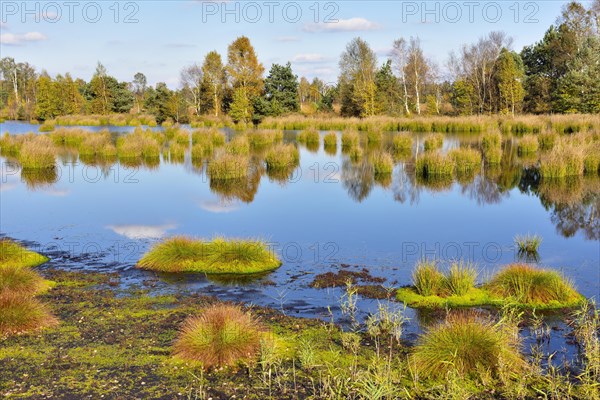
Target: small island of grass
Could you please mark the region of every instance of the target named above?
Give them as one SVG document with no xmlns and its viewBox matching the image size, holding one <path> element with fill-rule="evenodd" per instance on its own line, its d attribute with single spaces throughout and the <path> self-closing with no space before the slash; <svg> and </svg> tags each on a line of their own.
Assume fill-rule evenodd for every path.
<svg viewBox="0 0 600 400">
<path fill-rule="evenodd" d="M 0 239 L 0 268 L 9 266 L 18 267 L 34 267 L 43 264 L 49 260 L 47 257 L 27 249 L 19 244 L 8 239 Z"/>
<path fill-rule="evenodd" d="M 585 301 L 585 297 L 576 291 L 572 283 L 556 271 L 542 269 L 526 264 L 513 264 L 505 266 L 489 281 L 479 286 L 475 285 L 476 272 L 471 268 L 453 264 L 447 273 L 441 272 L 435 263 L 427 261 L 418 263 L 413 274 L 413 285 L 398 289 L 396 296 L 398 300 L 413 308 L 445 308 L 487 306 L 500 307 L 506 304 L 511 304 L 521 308 L 550 309 L 572 308 L 580 305 Z"/>
<path fill-rule="evenodd" d="M 206 241 L 182 237 L 174 237 L 156 245 L 140 259 L 137 265 L 139 268 L 162 272 L 193 272 L 211 274 L 255 274 L 270 271 L 278 268 L 282 264 L 272 249 L 264 242 L 256 240 L 226 240 L 222 238 L 216 238 L 211 241 Z"/>
</svg>

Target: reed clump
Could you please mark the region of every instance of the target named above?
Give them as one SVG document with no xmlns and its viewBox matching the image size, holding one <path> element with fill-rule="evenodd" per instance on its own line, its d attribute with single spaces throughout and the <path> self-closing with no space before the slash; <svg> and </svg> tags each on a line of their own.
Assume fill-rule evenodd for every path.
<svg viewBox="0 0 600 400">
<path fill-rule="evenodd" d="M 268 150 L 265 159 L 266 165 L 268 170 L 286 170 L 297 167 L 300 159 L 300 155 L 297 147 L 293 144 L 279 144 Z"/>
<path fill-rule="evenodd" d="M 329 148 L 336 148 L 337 146 L 337 134 L 334 132 L 328 132 L 324 137 L 324 147 Z"/>
<path fill-rule="evenodd" d="M 432 176 L 449 176 L 453 175 L 455 162 L 451 158 L 436 152 L 428 152 L 419 156 L 416 161 L 416 170 L 417 174 L 425 177 Z"/>
<path fill-rule="evenodd" d="M 471 173 L 479 169 L 481 165 L 481 156 L 480 152 L 474 149 L 470 148 L 457 148 L 450 151 L 447 156 L 454 161 L 454 170 L 458 173 Z"/>
<path fill-rule="evenodd" d="M 505 298 L 510 298 L 519 303 L 534 306 L 546 307 L 550 305 L 554 305 L 567 307 L 582 302 L 582 296 L 576 291 L 572 282 L 556 271 L 540 269 L 528 264 L 512 264 L 503 268 L 486 284 L 486 288 L 495 295 Z"/>
<path fill-rule="evenodd" d="M 312 144 L 316 144 L 318 145 L 320 139 L 319 137 L 319 133 L 317 130 L 313 129 L 306 129 L 308 130 L 303 130 L 298 133 L 296 137 L 296 139 L 298 143 L 302 143 L 307 145 Z"/>
<path fill-rule="evenodd" d="M 250 152 L 250 143 L 247 136 L 242 134 L 236 136 L 229 141 L 226 146 L 226 151 L 231 154 L 236 155 L 248 155 Z"/>
<path fill-rule="evenodd" d="M 216 128 L 207 128 L 205 129 L 197 129 L 192 132 L 192 145 L 196 144 L 211 145 L 214 147 L 219 147 L 225 144 L 226 140 L 226 136 L 223 132 Z"/>
<path fill-rule="evenodd" d="M 534 135 L 524 135 L 518 142 L 518 146 L 517 146 L 519 154 L 525 155 L 532 154 L 536 153 L 539 148 L 539 143 L 537 139 Z"/>
<path fill-rule="evenodd" d="M 228 366 L 232 366 L 241 361 L 251 361 L 257 358 L 261 347 L 261 342 L 265 332 L 263 325 L 254 317 L 237 306 L 222 304 L 217 304 L 206 308 L 199 316 L 187 318 L 174 345 L 174 354 L 181 359 L 200 363 L 205 368 Z"/>
<path fill-rule="evenodd" d="M 38 170 L 55 169 L 55 157 L 57 151 L 51 139 L 46 136 L 36 136 L 35 138 L 23 142 L 18 155 L 19 162 L 24 170 Z"/>
<path fill-rule="evenodd" d="M 570 176 L 578 176 L 583 174 L 585 169 L 584 161 L 584 157 L 582 149 L 577 147 L 573 144 L 565 143 L 558 144 L 551 150 L 540 158 L 540 173 L 543 178 L 562 178 Z"/>
<path fill-rule="evenodd" d="M 346 131 L 342 132 L 342 139 L 341 137 L 342 147 L 345 149 L 349 149 L 353 147 L 358 146 L 360 138 L 358 132 L 354 131 Z"/>
<path fill-rule="evenodd" d="M 427 136 L 424 140 L 424 149 L 425 151 L 429 151 L 436 150 L 442 148 L 444 140 L 444 139 L 443 135 L 438 133 L 439 134 L 432 134 Z"/>
<path fill-rule="evenodd" d="M 391 175 L 393 171 L 394 164 L 393 159 L 391 155 L 385 152 L 376 152 L 370 155 L 370 162 L 372 163 L 374 172 L 376 176 L 385 175 Z"/>
<path fill-rule="evenodd" d="M 392 147 L 395 152 L 408 152 L 412 150 L 413 144 L 413 139 L 411 135 L 403 133 L 405 134 L 395 134 L 392 139 Z"/>
<path fill-rule="evenodd" d="M 209 274 L 252 274 L 270 271 L 279 267 L 282 263 L 265 242 L 257 240 L 228 240 L 221 238 L 216 238 L 211 241 L 198 240 L 185 237 L 174 237 L 156 245 L 139 260 L 137 266 L 143 269 L 165 272 L 197 272 Z"/>
<path fill-rule="evenodd" d="M 245 156 L 229 154 L 225 153 L 212 159 L 209 163 L 207 172 L 211 179 L 222 180 L 238 179 L 247 176 L 249 172 L 249 164 L 250 166 L 249 158 Z"/>
<path fill-rule="evenodd" d="M 444 379 L 453 374 L 465 378 L 480 380 L 482 371 L 484 371 L 495 379 L 524 371 L 526 367 L 526 363 L 519 350 L 519 342 L 513 333 L 514 329 L 482 317 L 472 312 L 450 313 L 444 321 L 427 330 L 418 340 L 417 344 L 413 350 L 411 362 L 421 376 L 437 379 Z"/>
</svg>

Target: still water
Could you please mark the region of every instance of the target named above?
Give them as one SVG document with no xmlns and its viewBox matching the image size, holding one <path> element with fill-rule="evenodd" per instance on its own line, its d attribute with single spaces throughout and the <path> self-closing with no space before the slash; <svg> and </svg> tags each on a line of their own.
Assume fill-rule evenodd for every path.
<svg viewBox="0 0 600 400">
<path fill-rule="evenodd" d="M 341 151 L 338 138 L 338 149 L 325 151 L 321 142 L 317 150 L 300 145 L 300 166 L 286 179 L 268 176 L 263 167 L 257 166 L 243 187 L 223 187 L 211 184 L 204 165 L 193 165 L 188 154 L 179 162 L 172 162 L 167 154 L 155 166 L 96 165 L 82 162 L 74 153 L 66 152 L 59 154 L 57 175 L 40 180 L 21 175 L 18 166 L 2 157 L 0 225 L 2 235 L 25 241 L 53 258 L 48 267 L 118 272 L 130 283 L 139 284 L 148 279 L 160 290 L 192 290 L 225 298 L 280 308 L 290 314 L 313 317 L 326 317 L 328 305 L 337 310 L 341 289 L 313 289 L 309 287 L 316 274 L 347 268 L 353 270 L 366 267 L 372 275 L 386 278 L 386 286 L 410 285 L 411 269 L 421 257 L 439 258 L 446 261 L 461 258 L 476 262 L 483 278 L 502 265 L 517 260 L 512 238 L 518 234 L 534 233 L 543 236 L 539 263 L 546 267 L 558 269 L 573 280 L 584 295 L 598 298 L 600 282 L 600 180 L 597 176 L 556 182 L 542 182 L 534 171 L 523 167 L 512 150 L 505 151 L 506 162 L 500 170 L 481 169 L 475 176 L 458 181 L 424 182 L 417 179 L 411 162 L 398 160 L 391 179 L 377 180 L 366 163 L 353 163 Z M 199 275 L 177 277 L 140 271 L 133 266 L 147 249 L 163 237 L 185 235 L 207 238 L 217 236 L 266 239 L 283 258 L 280 270 L 248 282 L 226 282 Z M 37 126 L 15 123 L 3 123 L 0 132 L 23 133 L 35 130 Z M 445 149 L 474 141 L 470 137 L 447 136 Z M 359 304 L 363 312 L 373 310 L 377 301 L 364 299 Z M 286 132 L 284 141 L 294 142 L 295 132 Z M 133 128 L 119 127 L 110 130 L 124 132 Z"/>
</svg>

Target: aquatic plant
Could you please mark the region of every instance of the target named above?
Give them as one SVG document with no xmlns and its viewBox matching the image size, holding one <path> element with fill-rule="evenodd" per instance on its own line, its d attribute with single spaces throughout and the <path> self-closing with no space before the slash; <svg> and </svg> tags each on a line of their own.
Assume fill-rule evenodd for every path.
<svg viewBox="0 0 600 400">
<path fill-rule="evenodd" d="M 18 159 L 23 169 L 32 169 L 36 170 L 47 169 L 55 169 L 55 161 L 56 149 L 50 139 L 46 136 L 38 136 L 33 139 L 25 141 L 21 147 L 18 155 Z"/>
<path fill-rule="evenodd" d="M 283 132 L 280 130 L 250 130 L 246 132 L 251 146 L 257 148 L 264 147 L 279 142 L 283 139 Z"/>
<path fill-rule="evenodd" d="M 257 240 L 228 240 L 221 238 L 216 238 L 211 241 L 197 240 L 185 237 L 173 237 L 156 245 L 139 260 L 138 267 L 155 271 L 172 272 L 200 272 L 210 274 L 248 274 L 269 271 L 277 268 L 282 264 L 273 251 L 269 249 L 265 242 Z"/>
<path fill-rule="evenodd" d="M 0 154 L 4 156 L 17 156 L 23 143 L 25 139 L 31 135 L 11 135 L 6 131 L 0 140 Z"/>
<path fill-rule="evenodd" d="M 359 146 L 353 146 L 348 152 L 349 159 L 353 162 L 359 162 L 363 157 L 363 151 L 361 147 Z"/>
<path fill-rule="evenodd" d="M 318 144 L 320 139 L 319 138 L 319 133 L 317 130 L 313 129 L 306 129 L 308 130 L 303 130 L 298 133 L 296 137 L 296 139 L 298 143 L 309 144 Z"/>
<path fill-rule="evenodd" d="M 542 241 L 541 236 L 535 235 L 528 235 L 530 234 L 524 236 L 520 235 L 515 236 L 514 242 L 517 247 L 519 253 L 528 254 L 537 254 L 540 245 Z"/>
<path fill-rule="evenodd" d="M 376 152 L 370 155 L 370 162 L 372 163 L 374 172 L 376 176 L 379 175 L 390 175 L 393 171 L 394 164 L 391 155 L 385 152 Z"/>
<path fill-rule="evenodd" d="M 247 135 L 241 134 L 237 135 L 228 142 L 226 146 L 226 151 L 231 154 L 236 155 L 248 155 L 250 152 L 250 143 L 248 139 Z"/>
<path fill-rule="evenodd" d="M 439 295 L 443 291 L 445 278 L 442 272 L 439 270 L 436 262 L 431 260 L 420 260 L 417 264 L 412 274 L 412 281 L 417 293 L 422 296 L 426 296 Z"/>
<path fill-rule="evenodd" d="M 383 134 L 384 133 L 379 130 L 369 130 L 367 133 L 367 142 L 368 144 L 379 143 L 383 140 Z"/>
<path fill-rule="evenodd" d="M 156 137 L 156 135 L 149 131 L 142 131 L 140 130 L 121 136 L 117 140 L 117 153 L 120 158 L 153 158 L 158 159 L 160 156 L 160 144 Z"/>
<path fill-rule="evenodd" d="M 224 145 L 226 141 L 226 137 L 224 133 L 220 130 L 216 128 L 209 128 L 205 129 L 197 129 L 192 132 L 192 145 L 197 144 L 201 144 L 205 145 L 210 144 L 214 147 L 218 147 Z"/>
<path fill-rule="evenodd" d="M 341 143 L 342 141 L 342 147 L 347 149 L 352 148 L 358 146 L 360 138 L 358 132 L 354 131 L 343 131 L 342 134 Z"/>
<path fill-rule="evenodd" d="M 413 144 L 413 137 L 409 134 L 395 134 L 392 139 L 392 147 L 395 152 L 406 152 L 412 150 Z"/>
<path fill-rule="evenodd" d="M 337 134 L 334 132 L 328 132 L 324 137 L 323 142 L 324 140 L 324 147 L 329 148 L 333 148 L 337 147 Z"/>
<path fill-rule="evenodd" d="M 268 170 L 278 170 L 287 169 L 295 167 L 299 164 L 300 157 L 299 152 L 295 145 L 291 144 L 278 144 L 266 153 L 265 160 Z"/>
<path fill-rule="evenodd" d="M 447 156 L 454 161 L 454 170 L 458 173 L 471 173 L 477 170 L 481 165 L 481 156 L 480 152 L 474 149 L 468 148 L 457 148 L 449 151 Z"/>
<path fill-rule="evenodd" d="M 420 376 L 436 379 L 443 379 L 455 373 L 464 378 L 480 379 L 482 370 L 496 378 L 503 372 L 513 374 L 524 370 L 526 364 L 519 350 L 519 343 L 513 334 L 511 330 L 498 323 L 494 323 L 473 313 L 450 313 L 444 321 L 429 329 L 419 337 L 418 341 L 412 352 L 411 361 Z"/>
<path fill-rule="evenodd" d="M 249 172 L 249 160 L 247 156 L 235 155 L 226 153 L 216 157 L 209 162 L 207 172 L 211 179 L 225 180 L 241 178 L 247 176 Z"/>
<path fill-rule="evenodd" d="M 532 154 L 538 151 L 539 145 L 537 138 L 533 135 L 524 135 L 518 142 L 517 147 L 519 154 Z"/>
<path fill-rule="evenodd" d="M 174 354 L 179 358 L 200 363 L 205 368 L 221 366 L 231 366 L 243 360 L 252 360 L 257 358 L 261 345 L 261 341 L 266 329 L 250 314 L 233 305 L 217 304 L 203 310 L 202 315 L 191 317 L 186 320 L 174 345 Z"/>
<path fill-rule="evenodd" d="M 552 149 L 559 138 L 558 134 L 554 132 L 543 132 L 538 135 L 538 138 L 539 148 L 543 150 L 550 150 Z"/>
<path fill-rule="evenodd" d="M 106 131 L 107 132 L 92 133 L 85 135 L 78 147 L 79 156 L 87 156 L 94 157 L 92 156 L 112 157 L 117 155 L 117 148 L 113 145 L 110 133 Z"/>
<path fill-rule="evenodd" d="M 94 134 L 90 132 L 83 129 L 77 128 L 60 128 L 49 134 L 49 136 L 56 145 L 63 146 L 69 146 L 76 147 L 80 145 L 85 139 Z"/>
<path fill-rule="evenodd" d="M 416 171 L 418 175 L 425 176 L 451 176 L 454 171 L 454 161 L 450 158 L 439 153 L 433 152 L 426 152 L 418 157 L 416 161 Z"/>
<path fill-rule="evenodd" d="M 565 307 L 581 302 L 582 297 L 575 289 L 571 282 L 556 271 L 540 269 L 528 264 L 512 264 L 502 268 L 485 286 L 491 293 L 504 298 L 510 298 L 519 303 L 535 306 L 561 305 Z"/>
<path fill-rule="evenodd" d="M 474 288 L 477 279 L 478 273 L 475 267 L 471 263 L 460 261 L 451 262 L 451 265 L 447 273 L 444 277 L 443 285 L 446 292 L 451 296 L 465 296 L 470 290 Z"/>
<path fill-rule="evenodd" d="M 540 173 L 543 178 L 563 178 L 569 176 L 575 176 L 582 175 L 585 169 L 583 152 L 581 148 L 578 148 L 571 144 L 556 144 L 554 148 L 540 158 Z"/>
<path fill-rule="evenodd" d="M 197 143 L 192 146 L 191 155 L 193 161 L 199 161 L 211 156 L 214 150 L 212 143 L 208 142 L 209 143 Z"/>
<path fill-rule="evenodd" d="M 423 144 L 425 152 L 426 151 L 436 150 L 442 148 L 444 140 L 444 138 L 442 134 L 436 133 L 438 134 L 431 134 L 426 137 L 425 138 Z"/>
<path fill-rule="evenodd" d="M 487 132 L 481 136 L 481 147 L 484 152 L 488 150 L 496 148 L 500 148 L 502 144 L 502 135 L 498 132 Z"/>
</svg>

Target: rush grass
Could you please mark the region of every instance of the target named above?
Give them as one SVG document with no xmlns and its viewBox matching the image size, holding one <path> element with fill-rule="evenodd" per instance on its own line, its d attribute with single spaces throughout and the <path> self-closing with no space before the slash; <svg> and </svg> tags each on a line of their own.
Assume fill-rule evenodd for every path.
<svg viewBox="0 0 600 400">
<path fill-rule="evenodd" d="M 46 136 L 38 136 L 30 140 L 28 140 L 23 143 L 18 154 L 18 159 L 23 169 L 37 170 L 50 169 L 55 169 L 55 159 L 57 150 L 51 140 Z"/>
<path fill-rule="evenodd" d="M 434 176 L 452 176 L 454 171 L 455 165 L 454 161 L 449 157 L 436 152 L 426 152 L 418 157 L 416 161 L 416 170 L 417 174 L 425 177 Z"/>
<path fill-rule="evenodd" d="M 237 179 L 245 177 L 249 174 L 249 158 L 246 156 L 235 155 L 226 153 L 216 157 L 209 162 L 207 172 L 211 179 L 220 180 L 228 180 Z"/>
<path fill-rule="evenodd" d="M 268 170 L 286 170 L 297 167 L 299 163 L 300 157 L 299 151 L 294 144 L 279 144 L 269 150 L 266 155 L 265 158 L 266 165 Z"/>
<path fill-rule="evenodd" d="M 277 256 L 270 250 L 265 242 L 257 240 L 228 240 L 221 238 L 216 238 L 211 241 L 198 240 L 185 237 L 174 237 L 156 245 L 139 260 L 138 267 L 149 270 L 167 272 L 197 272 L 209 274 L 254 274 L 273 270 L 279 267 L 281 263 Z"/>
<path fill-rule="evenodd" d="M 177 339 L 174 344 L 174 354 L 181 359 L 198 363 L 204 368 L 232 366 L 242 361 L 257 361 L 265 328 L 257 319 L 237 306 L 222 304 L 217 304 L 207 308 L 198 316 L 188 318 L 185 322 Z"/>
</svg>

